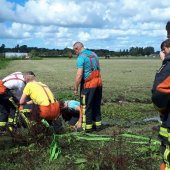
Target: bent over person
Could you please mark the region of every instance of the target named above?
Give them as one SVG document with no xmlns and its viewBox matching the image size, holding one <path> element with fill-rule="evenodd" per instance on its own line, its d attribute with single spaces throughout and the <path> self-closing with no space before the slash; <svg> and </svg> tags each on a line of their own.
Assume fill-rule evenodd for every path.
<svg viewBox="0 0 170 170">
<path fill-rule="evenodd" d="M 44 84 L 36 81 L 35 74 L 31 71 L 29 71 L 24 74 L 25 81 L 27 83 L 23 91 L 23 93 L 21 97 L 20 102 L 21 105 L 25 104 L 33 104 L 32 109 L 32 119 L 38 122 L 40 122 L 43 118 L 47 120 L 50 124 L 52 120 L 53 120 L 59 116 L 59 103 L 55 101 L 54 95 L 53 94 L 47 85 Z M 26 98 L 29 97 L 31 100 L 27 102 L 26 102 Z"/>
<path fill-rule="evenodd" d="M 7 130 L 9 130 L 11 133 L 15 131 L 17 127 L 16 122 L 17 107 L 15 106 L 19 104 L 19 100 L 22 94 L 23 89 L 25 85 L 25 83 L 23 75 L 21 72 L 15 72 L 5 77 L 4 79 L 0 80 L 0 133 L 2 134 Z"/>
<path fill-rule="evenodd" d="M 101 109 L 102 89 L 102 82 L 100 72 L 99 59 L 96 53 L 86 49 L 84 49 L 84 45 L 80 42 L 76 42 L 73 46 L 73 49 L 76 55 L 78 55 L 77 62 L 77 72 L 75 82 L 75 87 L 74 91 L 75 95 L 77 95 L 79 86 L 80 86 L 80 101 L 82 110 L 83 118 L 82 126 L 85 131 L 90 132 L 91 132 L 93 127 L 97 130 L 101 130 Z"/>
<path fill-rule="evenodd" d="M 66 121 L 68 121 L 68 123 L 70 127 L 74 127 L 78 132 L 82 127 L 82 114 L 80 104 L 81 103 L 75 100 L 69 100 L 62 102 L 63 101 L 59 101 L 60 105 L 60 114 L 61 114 L 63 119 Z"/>
<path fill-rule="evenodd" d="M 166 170 L 170 169 L 170 39 L 166 39 L 168 40 L 163 41 L 161 45 L 161 50 L 160 55 L 164 57 L 161 68 L 158 71 L 155 76 L 155 78 L 152 90 L 152 100 L 157 110 L 159 111 L 161 120 L 162 122 L 161 127 L 160 125 L 159 137 L 161 141 L 161 149 L 163 157 L 163 161 L 160 168 L 162 170 Z"/>
</svg>

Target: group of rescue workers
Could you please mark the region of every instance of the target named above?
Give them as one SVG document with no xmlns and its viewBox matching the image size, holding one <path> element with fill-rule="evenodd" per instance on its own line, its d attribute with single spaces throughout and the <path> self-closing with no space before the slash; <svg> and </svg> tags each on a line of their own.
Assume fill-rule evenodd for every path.
<svg viewBox="0 0 170 170">
<path fill-rule="evenodd" d="M 45 120 L 50 124 L 54 120 L 58 119 L 60 114 L 66 122 L 67 121 L 70 126 L 74 126 L 79 131 L 90 132 L 94 130 L 98 131 L 102 129 L 101 116 L 102 83 L 100 72 L 99 58 L 96 53 L 93 52 L 84 48 L 84 46 L 81 42 L 77 42 L 73 45 L 73 49 L 77 57 L 77 71 L 75 80 L 74 93 L 76 96 L 80 91 L 80 102 L 75 100 L 57 101 L 47 85 L 37 81 L 34 73 L 30 71 L 24 73 L 18 72 L 13 73 L 0 80 L 0 133 L 1 135 L 8 131 L 12 133 L 17 129 L 17 123 L 16 119 L 18 111 L 29 105 L 31 106 L 31 120 L 38 122 Z M 168 22 L 166 26 L 168 39 L 162 42 L 160 55 L 162 62 L 161 68 L 157 71 L 153 85 L 152 92 L 152 100 L 157 110 L 159 110 L 160 116 L 162 123 L 159 129 L 159 136 L 161 140 L 161 150 L 163 154 L 163 161 L 160 167 L 161 170 L 170 170 L 170 38 L 170 22 Z"/>
<path fill-rule="evenodd" d="M 15 72 L 7 76 L 0 81 L 0 135 L 2 135 L 9 131 L 12 134 L 16 132 L 18 127 L 17 124 L 17 115 L 19 111 L 25 108 L 31 109 L 31 113 L 30 120 L 39 123 L 43 122 L 42 120 L 48 121 L 49 125 L 53 122 L 51 121 L 58 119 L 61 115 L 65 121 L 68 121 L 68 124 L 75 127 L 77 131 L 83 131 L 90 132 L 93 130 L 101 130 L 101 113 L 100 109 L 102 94 L 102 82 L 100 72 L 99 59 L 97 55 L 93 52 L 84 48 L 84 46 L 81 42 L 77 42 L 73 45 L 73 49 L 78 56 L 77 61 L 77 74 L 76 74 L 74 91 L 75 95 L 78 95 L 78 91 L 80 91 L 80 102 L 75 100 L 57 101 L 51 91 L 47 85 L 37 81 L 36 76 L 32 71 L 28 71 L 24 73 L 20 72 Z"/>
</svg>

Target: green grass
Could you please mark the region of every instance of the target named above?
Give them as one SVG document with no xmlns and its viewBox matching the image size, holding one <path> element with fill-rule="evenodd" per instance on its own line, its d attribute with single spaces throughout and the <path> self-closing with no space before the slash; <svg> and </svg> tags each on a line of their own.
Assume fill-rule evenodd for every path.
<svg viewBox="0 0 170 170">
<path fill-rule="evenodd" d="M 46 137 L 36 143 L 26 146 L 16 146 L 7 148 L 4 150 L 0 150 L 0 169 L 26 169 L 44 170 L 53 169 L 59 170 L 70 169 L 86 170 L 87 169 L 112 169 L 143 170 L 158 169 L 161 157 L 159 151 L 159 146 L 151 146 L 148 141 L 148 145 L 142 145 L 127 143 L 127 139 L 123 139 L 118 142 L 86 141 L 78 140 L 73 136 L 59 138 L 59 143 L 62 150 L 62 153 L 59 159 L 49 162 L 49 146 L 52 139 L 46 139 Z M 161 61 L 152 59 L 148 60 L 140 59 L 136 60 L 130 59 L 108 59 L 110 60 L 102 59 L 100 61 L 103 84 L 102 115 L 104 123 L 111 125 L 107 128 L 98 134 L 110 134 L 113 138 L 117 138 L 117 134 L 126 133 L 130 133 L 153 138 L 157 138 L 157 132 L 152 132 L 152 126 L 157 125 L 159 122 L 144 122 L 143 119 L 150 117 L 158 116 L 151 102 L 151 90 L 156 70 L 161 66 Z M 3 77 L 12 72 L 17 71 L 33 71 L 36 75 L 38 81 L 41 81 L 49 86 L 55 95 L 56 99 L 64 100 L 73 99 L 79 100 L 79 98 L 74 96 L 73 92 L 74 86 L 74 81 L 76 73 L 76 59 L 44 59 L 42 60 L 15 60 L 10 62 L 7 67 L 2 69 L 0 73 L 0 77 Z"/>
<path fill-rule="evenodd" d="M 122 100 L 133 102 L 151 102 L 150 98 L 151 94 L 151 89 L 154 78 L 155 73 L 161 64 L 160 60 L 117 60 L 111 59 L 107 60 L 103 59 L 100 62 L 101 67 L 101 71 L 103 82 L 103 102 L 108 103 L 117 101 Z M 1 70 L 0 77 L 4 76 L 12 72 L 17 71 L 25 71 L 32 70 L 37 75 L 37 79 L 47 84 L 52 90 L 55 94 L 56 98 L 66 95 L 66 97 L 73 97 L 74 82 L 76 71 L 76 59 L 45 59 L 43 60 L 27 60 L 13 61 L 9 64 L 8 68 Z"/>
<path fill-rule="evenodd" d="M 0 59 L 0 70 L 6 67 L 7 67 L 8 63 L 9 65 L 10 60 L 6 59 Z"/>
</svg>

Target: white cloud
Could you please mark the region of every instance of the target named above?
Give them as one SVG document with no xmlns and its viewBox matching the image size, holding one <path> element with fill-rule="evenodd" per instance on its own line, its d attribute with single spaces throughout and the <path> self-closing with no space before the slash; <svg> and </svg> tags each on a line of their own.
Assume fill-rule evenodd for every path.
<svg viewBox="0 0 170 170">
<path fill-rule="evenodd" d="M 8 20 L 13 20 L 14 18 L 14 14 L 13 9 L 14 5 L 12 3 L 8 2 L 5 0 L 1 0 L 0 3 L 0 9 L 1 7 L 0 12 L 0 22 L 2 22 Z"/>
<path fill-rule="evenodd" d="M 34 41 L 37 39 L 41 39 L 42 44 L 39 46 L 48 45 L 48 47 L 55 48 L 68 46 L 72 46 L 73 42 L 80 40 L 89 44 L 95 47 L 101 48 L 105 43 L 105 47 L 110 47 L 117 46 L 117 50 L 120 47 L 127 48 L 133 44 L 147 44 L 154 42 L 150 45 L 155 45 L 161 43 L 158 41 L 166 38 L 165 24 L 170 18 L 170 13 L 169 0 L 160 1 L 150 0 L 145 0 L 141 1 L 137 0 L 115 0 L 117 1 L 109 0 L 104 1 L 102 0 L 93 0 L 95 1 L 87 0 L 82 1 L 74 0 L 28 0 L 21 4 L 17 4 L 14 0 L 10 2 L 7 0 L 1 0 L 0 3 L 1 8 L 0 13 L 0 36 L 1 40 L 0 43 L 7 39 L 13 39 L 23 43 L 30 41 Z"/>
</svg>

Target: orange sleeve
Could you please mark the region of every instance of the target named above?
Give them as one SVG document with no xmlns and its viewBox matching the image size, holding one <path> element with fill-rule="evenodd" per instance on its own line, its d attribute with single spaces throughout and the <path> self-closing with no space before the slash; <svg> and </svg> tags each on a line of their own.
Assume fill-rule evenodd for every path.
<svg viewBox="0 0 170 170">
<path fill-rule="evenodd" d="M 160 92 L 166 93 L 170 93 L 170 76 L 168 76 L 164 81 L 157 86 L 156 90 Z"/>
</svg>

